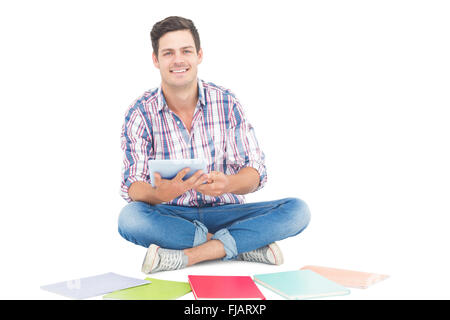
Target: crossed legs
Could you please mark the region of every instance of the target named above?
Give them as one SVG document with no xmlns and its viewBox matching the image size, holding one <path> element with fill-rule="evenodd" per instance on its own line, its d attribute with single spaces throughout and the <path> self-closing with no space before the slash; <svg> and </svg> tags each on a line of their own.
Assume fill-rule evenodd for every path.
<svg viewBox="0 0 450 320">
<path fill-rule="evenodd" d="M 184 254 L 188 257 L 188 261 L 187 266 L 193 265 L 200 262 L 210 260 L 215 260 L 223 258 L 227 255 L 225 251 L 224 246 L 221 241 L 217 240 L 211 240 L 212 234 L 208 232 L 207 238 L 208 238 L 207 242 L 192 248 L 184 249 Z"/>
<path fill-rule="evenodd" d="M 151 243 L 161 247 L 174 250 L 181 250 L 188 258 L 188 265 L 192 265 L 205 260 L 224 259 L 224 260 L 235 259 L 239 254 L 257 249 L 275 241 L 296 235 L 304 230 L 309 223 L 310 215 L 307 205 L 301 200 L 294 198 L 288 198 L 279 200 L 247 204 L 236 204 L 202 208 L 161 205 L 154 206 L 141 202 L 133 202 L 124 207 L 119 217 L 119 233 L 127 240 L 147 248 Z"/>
</svg>

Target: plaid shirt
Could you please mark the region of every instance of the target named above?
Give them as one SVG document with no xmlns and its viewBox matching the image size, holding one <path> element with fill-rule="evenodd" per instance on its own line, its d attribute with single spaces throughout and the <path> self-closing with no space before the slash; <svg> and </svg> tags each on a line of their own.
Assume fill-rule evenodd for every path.
<svg viewBox="0 0 450 320">
<path fill-rule="evenodd" d="M 154 159 L 183 159 L 204 158 L 207 163 L 207 172 L 219 171 L 229 175 L 235 174 L 245 167 L 254 167 L 260 175 L 260 183 L 257 190 L 263 187 L 267 179 L 263 152 L 259 147 L 253 128 L 245 117 L 242 107 L 233 93 L 226 89 L 211 83 L 205 82 L 199 79 L 198 84 L 199 95 L 192 122 L 191 133 L 187 130 L 179 117 L 168 108 L 161 87 L 147 91 L 132 104 L 127 110 L 121 136 L 121 147 L 124 152 L 121 191 L 121 196 L 128 202 L 132 201 L 128 194 L 128 189 L 133 182 L 140 181 L 151 183 L 148 165 L 148 161 Z M 184 206 L 193 206 L 218 205 L 234 203 L 245 203 L 245 196 L 227 193 L 217 197 L 204 195 L 193 190 L 190 190 L 180 196 L 165 204 Z"/>
</svg>

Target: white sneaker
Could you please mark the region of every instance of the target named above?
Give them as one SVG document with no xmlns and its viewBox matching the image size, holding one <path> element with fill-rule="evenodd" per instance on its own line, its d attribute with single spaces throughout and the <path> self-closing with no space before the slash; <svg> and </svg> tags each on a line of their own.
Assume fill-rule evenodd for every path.
<svg viewBox="0 0 450 320">
<path fill-rule="evenodd" d="M 275 242 L 260 248 L 247 252 L 242 253 L 237 256 L 237 260 L 243 261 L 258 262 L 276 265 L 281 265 L 284 261 L 282 253 L 278 245 Z"/>
<path fill-rule="evenodd" d="M 152 243 L 148 248 L 141 268 L 142 272 L 146 274 L 159 272 L 160 271 L 164 271 L 175 270 L 183 268 L 187 265 L 187 257 L 182 250 L 176 250 L 164 249 Z"/>
</svg>

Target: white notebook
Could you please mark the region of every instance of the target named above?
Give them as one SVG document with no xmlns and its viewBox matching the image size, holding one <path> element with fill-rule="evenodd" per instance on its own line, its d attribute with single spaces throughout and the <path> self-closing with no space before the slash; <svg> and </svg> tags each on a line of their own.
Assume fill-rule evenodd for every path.
<svg viewBox="0 0 450 320">
<path fill-rule="evenodd" d="M 41 286 L 41 289 L 67 297 L 77 299 L 83 299 L 103 295 L 114 291 L 146 284 L 150 283 L 152 281 L 133 278 L 120 275 L 111 272 L 99 275 L 66 281 L 65 281 L 43 286 Z"/>
</svg>

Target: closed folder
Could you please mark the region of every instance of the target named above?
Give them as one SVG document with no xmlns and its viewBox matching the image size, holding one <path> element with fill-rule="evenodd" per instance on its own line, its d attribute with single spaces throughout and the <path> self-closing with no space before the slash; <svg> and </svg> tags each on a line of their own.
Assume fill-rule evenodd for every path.
<svg viewBox="0 0 450 320">
<path fill-rule="evenodd" d="M 201 275 L 188 275 L 188 279 L 194 296 L 196 300 L 205 299 L 243 299 L 247 300 L 252 299 L 258 299 L 265 300 L 265 298 L 250 276 L 223 276 Z"/>
<path fill-rule="evenodd" d="M 255 282 L 271 290 L 287 299 L 310 299 L 349 294 L 350 290 L 310 270 L 295 270 L 289 271 L 261 274 L 254 275 Z"/>
<path fill-rule="evenodd" d="M 309 265 L 301 268 L 301 270 L 310 270 L 315 272 L 332 281 L 342 285 L 342 286 L 354 288 L 365 289 L 372 285 L 389 277 L 388 275 L 364 272 L 349 270 L 326 267 L 313 265 Z"/>
</svg>

